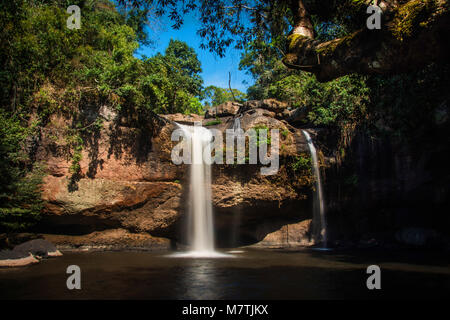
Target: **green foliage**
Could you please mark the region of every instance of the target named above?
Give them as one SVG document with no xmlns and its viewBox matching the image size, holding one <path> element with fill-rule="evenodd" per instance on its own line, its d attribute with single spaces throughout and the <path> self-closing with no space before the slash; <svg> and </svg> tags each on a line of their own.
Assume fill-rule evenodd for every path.
<svg viewBox="0 0 450 320">
<path fill-rule="evenodd" d="M 260 0 L 256 1 L 244 0 L 235 0 L 231 1 L 219 0 L 213 1 L 207 0 L 167 1 L 131 0 L 118 0 L 119 3 L 132 3 L 137 7 L 147 4 L 153 5 L 159 16 L 167 15 L 173 22 L 172 28 L 179 29 L 184 21 L 184 14 L 194 12 L 199 15 L 200 26 L 197 32 L 202 38 L 201 47 L 209 50 L 223 57 L 230 46 L 240 49 L 250 46 L 257 47 L 261 43 L 270 43 L 274 46 L 270 50 L 277 50 L 285 48 L 285 37 L 292 29 L 294 13 L 290 7 L 296 1 Z M 312 18 L 318 40 L 328 40 L 349 33 L 365 25 L 367 2 L 362 0 L 307 0 L 303 2 Z M 247 58 L 255 64 L 255 69 L 264 64 L 265 56 L 273 56 L 262 53 Z"/>
<path fill-rule="evenodd" d="M 69 167 L 69 172 L 75 175 L 79 173 L 81 169 L 80 164 L 81 159 L 82 161 L 83 140 L 79 134 L 77 133 L 79 132 L 75 132 L 71 135 L 67 135 L 67 140 L 68 144 L 72 147 L 73 151 L 72 159 L 70 169 Z"/>
<path fill-rule="evenodd" d="M 265 125 L 258 125 L 252 128 L 256 131 L 256 136 L 257 140 L 256 143 L 257 147 L 264 144 L 269 145 L 271 145 L 271 136 L 269 128 Z M 263 131 L 266 135 L 265 138 L 262 134 Z"/>
<path fill-rule="evenodd" d="M 394 36 L 398 39 L 402 41 L 407 38 L 411 37 L 418 28 L 422 27 L 426 27 L 429 21 L 433 11 L 435 3 L 433 0 L 414 0 L 407 3 L 399 9 L 392 25 L 390 28 Z"/>
<path fill-rule="evenodd" d="M 211 126 L 220 124 L 223 122 L 219 119 L 214 120 L 210 121 L 209 121 L 204 124 L 204 126 Z"/>
<path fill-rule="evenodd" d="M 364 77 L 354 75 L 346 76 L 327 83 L 318 83 L 314 78 L 309 82 L 304 91 L 306 99 L 305 104 L 309 106 L 311 110 L 308 115 L 308 120 L 316 125 L 330 125 L 335 124 L 341 126 L 351 123 L 356 123 L 365 118 L 366 111 L 369 100 L 369 95 L 370 91 L 365 82 Z"/>
<path fill-rule="evenodd" d="M 250 97 L 260 99 L 273 98 L 282 101 L 288 102 L 292 108 L 305 107 L 308 112 L 307 121 L 316 125 L 340 125 L 358 120 L 364 118 L 369 100 L 370 89 L 366 86 L 364 77 L 353 75 L 345 76 L 327 83 L 321 83 L 316 80 L 315 76 L 304 72 L 292 72 L 287 70 L 286 76 L 281 76 L 279 80 L 275 79 L 266 86 L 262 86 L 259 82 L 249 90 Z"/>
<path fill-rule="evenodd" d="M 296 156 L 294 160 L 291 164 L 291 168 L 292 168 L 294 172 L 308 171 L 312 171 L 311 170 L 312 161 L 310 157 L 298 156 Z"/>
<path fill-rule="evenodd" d="M 29 169 L 27 168 L 30 166 L 28 156 L 24 149 L 27 138 L 33 134 L 33 126 L 27 127 L 23 126 L 17 116 L 13 116 L 0 109 L 0 230 L 6 231 L 21 230 L 32 225 L 39 219 L 42 207 L 40 186 L 44 175 L 44 170 L 41 165 L 36 164 Z"/>
<path fill-rule="evenodd" d="M 190 99 L 189 103 L 185 108 L 184 113 L 187 114 L 204 114 L 204 108 L 199 98 L 197 97 L 190 97 Z"/>
<path fill-rule="evenodd" d="M 404 141 L 431 139 L 436 132 L 436 116 L 439 112 L 439 108 L 443 106 L 447 100 L 447 94 L 450 81 L 450 66 L 448 63 L 439 65 L 431 64 L 422 70 L 408 74 L 402 74 L 391 76 L 374 76 L 369 78 L 367 83 L 371 90 L 370 120 L 372 124 L 371 129 L 378 134 L 386 134 L 392 137 L 399 138 Z"/>
<path fill-rule="evenodd" d="M 40 187 L 41 187 L 43 177 L 45 176 L 45 171 L 43 166 L 39 164 L 35 164 L 31 172 L 17 180 L 14 184 L 14 193 L 10 196 L 8 204 L 0 208 L 0 229 L 3 229 L 7 231 L 19 231 L 24 230 L 32 226 L 40 220 L 43 207 L 43 202 L 40 197 L 41 193 Z"/>
<path fill-rule="evenodd" d="M 88 0 L 60 1 L 54 0 L 16 0 L 0 2 L 0 101 L 1 105 L 0 118 L 0 227 L 7 230 L 29 227 L 39 216 L 41 207 L 39 187 L 43 171 L 34 164 L 28 155 L 33 147 L 34 128 L 45 126 L 54 114 L 60 113 L 73 121 L 66 131 L 66 142 L 69 149 L 71 179 L 69 189 L 74 190 L 81 173 L 80 163 L 85 145 L 85 136 L 98 133 L 102 126 L 102 120 L 89 118 L 85 114 L 95 113 L 95 108 L 102 105 L 114 106 L 124 118 L 146 123 L 145 117 L 152 112 L 165 112 L 203 113 L 203 107 L 201 103 L 203 88 L 200 63 L 194 50 L 182 41 L 171 41 L 165 53 L 149 58 L 138 59 L 134 55 L 138 46 L 149 42 L 144 28 L 149 10 L 149 6 L 135 7 L 120 7 L 118 12 L 113 2 L 105 0 L 92 1 Z M 66 10 L 69 5 L 79 5 L 82 13 L 82 27 L 78 30 L 71 30 L 66 27 L 66 20 L 69 15 Z M 31 116 L 37 120 L 30 125 Z"/>
<path fill-rule="evenodd" d="M 1 181 L 0 186 L 0 193 L 3 199 L 14 190 L 13 184 L 21 176 L 21 171 L 19 166 L 23 166 L 23 164 L 28 158 L 21 148 L 27 136 L 28 130 L 21 125 L 20 121 L 14 118 L 10 118 L 10 115 L 0 109 L 0 177 Z"/>
<path fill-rule="evenodd" d="M 80 6 L 82 13 L 82 28 L 78 30 L 71 30 L 66 27 L 67 14 L 65 1 L 45 1 L 19 0 L 9 4 L 2 4 L 1 16 L 5 32 L 2 32 L 0 48 L 0 66 L 1 103 L 11 110 L 20 109 L 27 115 L 32 107 L 37 107 L 40 116 L 45 120 L 47 116 L 59 111 L 70 112 L 79 108 L 81 104 L 109 103 L 125 114 L 138 114 L 148 111 L 164 113 L 184 112 L 200 114 L 203 110 L 198 102 L 202 99 L 203 82 L 200 76 L 201 66 L 196 54 L 186 43 L 176 40 L 171 41 L 164 54 L 158 54 L 150 58 L 138 59 L 133 55 L 141 43 L 148 42 L 143 26 L 147 19 L 148 7 L 117 11 L 113 3 L 105 0 L 95 1 L 76 1 L 72 3 Z M 53 89 L 51 93 L 45 92 L 48 88 Z M 70 96 L 65 94 L 72 91 Z"/>
<path fill-rule="evenodd" d="M 207 86 L 204 91 L 204 99 L 210 99 L 210 101 L 207 101 L 205 105 L 208 106 L 216 106 L 224 103 L 230 101 L 234 101 L 240 103 L 246 102 L 246 94 L 236 89 L 232 89 L 231 93 L 229 89 L 226 89 L 214 86 Z"/>
<path fill-rule="evenodd" d="M 243 56 L 240 65 L 240 69 L 245 69 L 255 77 L 256 83 L 248 89 L 248 99 L 265 99 L 272 98 L 289 103 L 292 108 L 305 107 L 307 111 L 307 121 L 316 125 L 327 125 L 342 126 L 350 122 L 354 122 L 364 118 L 369 100 L 370 91 L 366 83 L 366 78 L 355 75 L 350 75 L 325 83 L 321 83 L 316 80 L 315 76 L 309 73 L 289 69 L 280 62 L 281 56 L 277 51 L 269 49 L 275 45 L 271 43 L 260 43 L 249 46 Z M 264 55 L 263 60 L 254 58 L 260 55 Z"/>
</svg>

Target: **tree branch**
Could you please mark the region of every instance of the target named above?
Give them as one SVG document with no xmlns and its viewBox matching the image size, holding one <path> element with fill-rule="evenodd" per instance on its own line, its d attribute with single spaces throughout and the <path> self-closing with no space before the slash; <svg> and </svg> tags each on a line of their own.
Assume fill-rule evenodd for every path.
<svg viewBox="0 0 450 320">
<path fill-rule="evenodd" d="M 450 47 L 446 38 L 450 31 L 449 5 L 444 0 L 410 0 L 394 7 L 396 1 L 390 2 L 386 8 L 391 11 L 388 15 L 390 20 L 384 22 L 381 30 L 370 30 L 365 28 L 345 37 L 322 43 L 313 39 L 306 30 L 308 13 L 300 7 L 296 24 L 298 28 L 289 37 L 289 46 L 288 51 L 283 61 L 286 66 L 293 69 L 298 69 L 314 73 L 320 81 L 328 81 L 350 73 L 371 74 L 386 74 L 404 72 L 422 67 L 434 61 L 440 61 L 448 57 L 450 51 Z"/>
</svg>

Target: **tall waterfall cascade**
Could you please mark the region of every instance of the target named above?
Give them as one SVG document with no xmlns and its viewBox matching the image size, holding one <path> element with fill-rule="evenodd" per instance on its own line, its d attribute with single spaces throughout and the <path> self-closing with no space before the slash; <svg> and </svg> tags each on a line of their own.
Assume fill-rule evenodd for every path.
<svg viewBox="0 0 450 320">
<path fill-rule="evenodd" d="M 315 190 L 313 202 L 313 233 L 316 243 L 321 242 L 325 248 L 327 244 L 326 215 L 325 217 L 324 200 L 320 172 L 317 155 L 316 149 L 312 140 L 308 132 L 302 129 L 302 133 L 303 133 L 307 141 L 312 160 L 313 171 L 315 180 Z"/>
<path fill-rule="evenodd" d="M 209 144 L 212 138 L 211 132 L 206 128 L 199 126 L 187 126 L 178 124 L 183 131 L 186 138 L 190 143 L 190 152 L 191 158 L 188 203 L 188 211 L 187 236 L 190 251 L 182 255 L 192 257 L 209 257 L 222 256 L 215 251 L 214 240 L 214 231 L 211 188 L 211 165 L 205 162 L 203 156 L 205 147 Z"/>
</svg>

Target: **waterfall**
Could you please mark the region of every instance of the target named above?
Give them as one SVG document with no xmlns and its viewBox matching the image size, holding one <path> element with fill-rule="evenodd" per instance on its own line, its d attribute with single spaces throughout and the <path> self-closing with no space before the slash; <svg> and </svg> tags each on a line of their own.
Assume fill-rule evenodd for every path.
<svg viewBox="0 0 450 320">
<path fill-rule="evenodd" d="M 319 167 L 316 149 L 310 136 L 306 131 L 302 130 L 307 142 L 311 155 L 315 181 L 315 190 L 313 202 L 313 232 L 316 242 L 322 241 L 323 247 L 326 247 L 327 243 L 326 220 L 324 209 L 324 200 Z"/>
<path fill-rule="evenodd" d="M 236 131 L 241 129 L 240 117 L 238 117 L 234 119 L 233 128 L 234 131 L 236 132 Z"/>
<path fill-rule="evenodd" d="M 214 235 L 211 192 L 211 165 L 204 162 L 203 153 L 204 149 L 211 140 L 212 136 L 209 130 L 200 126 L 191 126 L 179 125 L 185 134 L 186 138 L 190 140 L 191 155 L 190 176 L 188 207 L 188 240 L 191 251 L 185 256 L 200 257 L 209 257 L 218 255 L 214 249 Z"/>
</svg>

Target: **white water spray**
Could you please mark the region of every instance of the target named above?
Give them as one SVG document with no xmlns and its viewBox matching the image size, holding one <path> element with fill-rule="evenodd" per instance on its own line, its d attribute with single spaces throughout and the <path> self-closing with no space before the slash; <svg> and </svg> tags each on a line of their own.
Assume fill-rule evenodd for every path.
<svg viewBox="0 0 450 320">
<path fill-rule="evenodd" d="M 205 147 L 209 144 L 212 138 L 211 132 L 206 128 L 199 126 L 191 126 L 179 125 L 185 134 L 186 138 L 190 140 L 191 156 L 189 193 L 188 202 L 188 240 L 190 248 L 189 252 L 177 256 L 196 257 L 212 257 L 223 256 L 219 253 L 214 250 L 214 233 L 212 207 L 211 192 L 211 164 L 205 163 L 203 155 Z"/>
<path fill-rule="evenodd" d="M 314 173 L 316 188 L 314 196 L 313 205 L 313 232 L 316 242 L 322 241 L 323 247 L 326 247 L 327 243 L 326 220 L 324 209 L 324 204 L 323 193 L 320 174 L 319 166 L 318 162 L 316 149 L 310 136 L 306 131 L 302 130 L 303 133 L 307 141 L 311 156 Z"/>
</svg>

